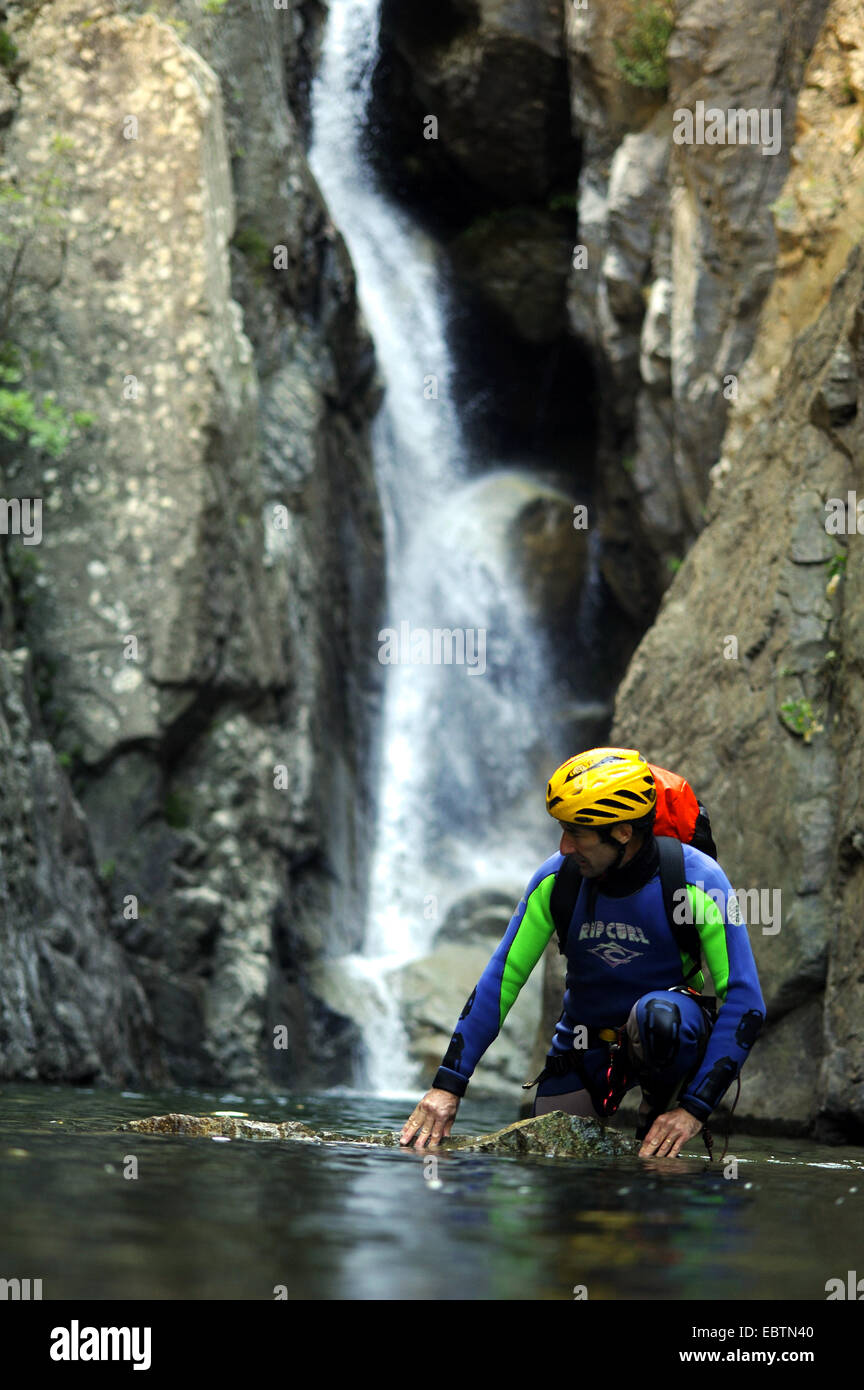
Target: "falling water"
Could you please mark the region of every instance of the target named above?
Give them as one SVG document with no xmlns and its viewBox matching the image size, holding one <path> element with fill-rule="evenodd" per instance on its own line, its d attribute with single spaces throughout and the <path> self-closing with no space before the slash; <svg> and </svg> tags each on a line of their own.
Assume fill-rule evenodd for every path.
<svg viewBox="0 0 864 1390">
<path fill-rule="evenodd" d="M 450 395 L 454 366 L 447 340 L 448 294 L 440 248 L 377 184 L 366 157 L 366 114 L 378 48 L 378 0 L 332 0 L 313 100 L 313 142 L 309 160 L 352 257 L 362 309 L 374 341 L 386 394 L 373 426 L 372 444 L 386 527 L 389 644 L 378 655 L 398 659 L 386 667 L 382 761 L 367 935 L 362 955 L 328 964 L 330 1002 L 357 1018 L 364 1030 L 371 1086 L 385 1091 L 417 1086 L 387 974 L 428 950 L 435 930 L 453 899 L 479 887 L 515 889 L 514 904 L 532 870 L 555 848 L 542 808 L 542 783 L 549 766 L 536 725 L 548 694 L 544 647 L 512 571 L 509 530 L 520 508 L 538 494 L 537 478 L 497 468 L 495 460 L 472 458 Z M 433 660 L 412 665 L 425 640 Z M 440 640 L 435 661 L 434 629 L 455 634 Z"/>
</svg>

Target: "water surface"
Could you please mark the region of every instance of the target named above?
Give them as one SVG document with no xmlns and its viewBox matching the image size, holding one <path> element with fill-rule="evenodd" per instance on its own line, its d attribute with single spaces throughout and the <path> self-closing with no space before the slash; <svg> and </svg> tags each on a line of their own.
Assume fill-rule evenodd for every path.
<svg viewBox="0 0 864 1390">
<path fill-rule="evenodd" d="M 860 1266 L 864 1244 L 864 1149 L 821 1147 L 804 1141 L 733 1136 L 729 1154 L 738 1159 L 738 1176 L 726 1178 L 718 1162 L 710 1170 L 696 1142 L 693 1158 L 647 1162 L 632 1158 L 592 1162 L 463 1154 L 426 1155 L 412 1151 L 121 1134 L 113 1128 L 123 1120 L 166 1112 L 243 1111 L 257 1119 L 299 1118 L 314 1126 L 360 1134 L 369 1128 L 400 1128 L 414 1101 L 340 1093 L 264 1095 L 184 1090 L 148 1094 L 17 1084 L 0 1087 L 0 1189 L 5 1217 L 0 1242 L 0 1277 L 42 1278 L 44 1299 L 273 1299 L 277 1285 L 292 1299 L 567 1299 L 582 1285 L 589 1299 L 825 1299 L 825 1282 Z M 458 1131 L 481 1132 L 517 1119 L 515 1105 L 467 1097 L 459 1112 Z M 138 1160 L 138 1179 L 123 1178 L 127 1155 Z"/>
</svg>

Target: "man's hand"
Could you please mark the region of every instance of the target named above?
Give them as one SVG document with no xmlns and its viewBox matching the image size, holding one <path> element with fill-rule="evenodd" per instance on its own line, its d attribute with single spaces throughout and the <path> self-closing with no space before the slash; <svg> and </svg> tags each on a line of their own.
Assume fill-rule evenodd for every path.
<svg viewBox="0 0 864 1390">
<path fill-rule="evenodd" d="M 400 1144 L 407 1147 L 414 1140 L 414 1148 L 419 1149 L 426 1145 L 435 1146 L 450 1134 L 461 1097 L 443 1089 L 431 1088 L 418 1104 L 400 1133 Z"/>
<path fill-rule="evenodd" d="M 642 1157 L 675 1157 L 683 1145 L 701 1130 L 703 1123 L 681 1107 L 657 1116 L 644 1140 L 637 1156 Z"/>
</svg>

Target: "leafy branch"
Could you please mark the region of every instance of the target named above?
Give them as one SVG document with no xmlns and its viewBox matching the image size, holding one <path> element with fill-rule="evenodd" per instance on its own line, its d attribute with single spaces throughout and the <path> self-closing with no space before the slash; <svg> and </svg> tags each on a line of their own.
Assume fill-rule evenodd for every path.
<svg viewBox="0 0 864 1390">
<path fill-rule="evenodd" d="M 68 196 L 68 174 L 74 143 L 68 136 L 58 133 L 53 137 L 50 157 L 44 169 L 34 176 L 23 191 L 9 176 L 0 176 L 0 213 L 5 221 L 0 236 L 0 248 L 12 248 L 11 263 L 0 300 L 0 437 L 17 441 L 25 437 L 29 446 L 60 458 L 76 434 L 94 422 L 94 416 L 84 411 L 68 412 L 57 403 L 53 393 L 46 393 L 39 404 L 21 383 L 24 377 L 21 351 L 9 337 L 14 321 L 16 295 L 23 278 L 23 266 L 28 251 L 48 233 L 64 230 L 66 221 L 65 206 Z"/>
</svg>

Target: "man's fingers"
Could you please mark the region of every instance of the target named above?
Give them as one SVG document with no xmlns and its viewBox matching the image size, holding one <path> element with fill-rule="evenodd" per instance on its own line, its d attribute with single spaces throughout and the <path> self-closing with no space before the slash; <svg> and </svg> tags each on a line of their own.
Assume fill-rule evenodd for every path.
<svg viewBox="0 0 864 1390">
<path fill-rule="evenodd" d="M 430 1140 L 430 1146 L 437 1146 L 445 1136 L 444 1121 L 439 1118 L 435 1120 L 432 1134 Z"/>
<path fill-rule="evenodd" d="M 415 1141 L 415 1148 L 424 1148 L 429 1142 L 430 1137 L 433 1131 L 433 1126 L 429 1124 L 428 1119 L 424 1119 L 424 1122 L 420 1129 Z"/>
<path fill-rule="evenodd" d="M 437 1113 L 435 1108 L 429 1108 L 421 1104 L 405 1124 L 400 1134 L 400 1144 L 407 1147 L 413 1143 L 414 1148 L 434 1147 L 449 1134 L 455 1119 L 455 1114 Z"/>
<path fill-rule="evenodd" d="M 686 1136 L 677 1133 L 674 1129 L 670 1130 L 662 1129 L 655 1133 L 656 1123 L 643 1141 L 639 1156 L 675 1157 Z"/>
<path fill-rule="evenodd" d="M 427 1143 L 432 1130 L 432 1126 L 428 1117 L 424 1112 L 416 1118 L 416 1131 L 414 1137 L 414 1147 L 418 1149 L 424 1147 Z"/>
<path fill-rule="evenodd" d="M 685 1136 L 677 1133 L 673 1129 L 662 1134 L 655 1144 L 653 1151 L 657 1156 L 666 1157 L 675 1157 L 684 1141 Z"/>
<path fill-rule="evenodd" d="M 410 1145 L 418 1136 L 423 1123 L 422 1117 L 418 1115 L 412 1115 L 403 1128 L 400 1138 L 400 1142 L 404 1145 Z"/>
</svg>

